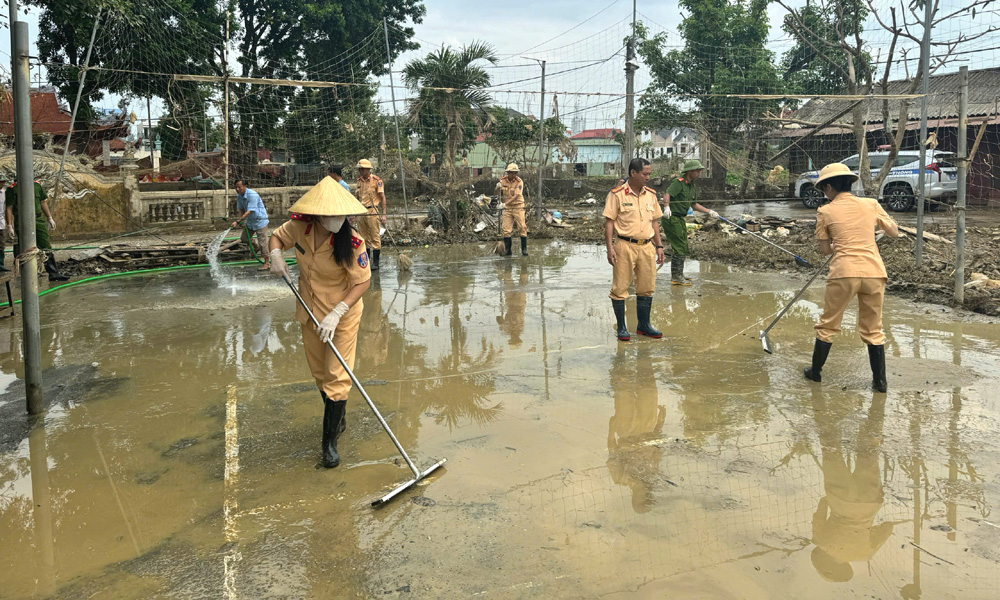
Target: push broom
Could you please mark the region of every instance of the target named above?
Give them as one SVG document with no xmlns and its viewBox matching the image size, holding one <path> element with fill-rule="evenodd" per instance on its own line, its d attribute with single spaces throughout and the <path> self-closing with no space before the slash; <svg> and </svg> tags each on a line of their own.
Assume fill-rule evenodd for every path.
<svg viewBox="0 0 1000 600">
<path fill-rule="evenodd" d="M 388 435 L 413 474 L 414 478 L 402 484 L 387 494 L 371 502 L 371 507 L 378 507 L 388 502 L 403 492 L 412 487 L 446 463 L 446 459 L 442 459 L 422 472 L 414 464 L 378 410 L 361 384 L 331 340 L 327 342 L 339 362 L 349 376 L 353 384 L 357 388 L 384 430 Z M 307 313 L 314 327 L 321 325 L 301 296 L 298 290 L 288 277 L 283 275 L 282 277 L 294 294 L 297 300 Z"/>
<path fill-rule="evenodd" d="M 762 236 L 754 233 L 739 225 L 719 215 L 719 219 L 739 229 L 764 242 L 794 257 L 796 264 L 807 268 L 812 266 L 807 260 L 780 246 L 774 243 Z"/>
</svg>

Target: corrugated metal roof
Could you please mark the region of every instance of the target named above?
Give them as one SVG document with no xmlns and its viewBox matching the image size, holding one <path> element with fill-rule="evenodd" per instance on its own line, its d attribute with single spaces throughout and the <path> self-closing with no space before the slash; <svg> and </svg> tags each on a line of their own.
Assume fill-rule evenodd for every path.
<svg viewBox="0 0 1000 600">
<path fill-rule="evenodd" d="M 969 98 L 968 117 L 980 116 L 992 113 L 997 99 L 1000 95 L 1000 68 L 969 70 Z M 932 75 L 929 82 L 928 118 L 940 118 L 957 117 L 960 84 L 958 72 Z M 820 98 L 809 101 L 792 115 L 796 120 L 819 124 L 852 105 L 854 101 Z M 866 100 L 861 104 L 865 111 L 865 123 L 881 123 L 883 119 L 883 100 Z M 912 79 L 889 81 L 889 95 L 909 94 Z M 920 99 L 911 101 L 907 120 L 919 119 Z M 889 100 L 889 114 L 892 121 L 898 120 L 900 100 Z M 847 113 L 836 121 L 842 123 L 852 123 L 852 113 Z M 882 95 L 881 87 L 873 91 Z"/>
</svg>

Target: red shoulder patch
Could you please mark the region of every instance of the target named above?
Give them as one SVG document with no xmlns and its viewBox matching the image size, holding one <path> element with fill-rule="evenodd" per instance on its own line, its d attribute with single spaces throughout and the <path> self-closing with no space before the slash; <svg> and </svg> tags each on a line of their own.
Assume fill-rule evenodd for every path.
<svg viewBox="0 0 1000 600">
<path fill-rule="evenodd" d="M 654 194 L 657 193 L 655 189 L 648 186 L 644 186 L 644 189 L 654 193 Z"/>
<path fill-rule="evenodd" d="M 677 180 L 683 182 L 684 182 L 684 178 L 682 177 L 678 177 Z"/>
<path fill-rule="evenodd" d="M 307 222 L 311 220 L 311 216 L 299 213 L 291 212 L 290 215 L 290 219 L 298 221 L 302 221 Z"/>
<path fill-rule="evenodd" d="M 618 192 L 623 190 L 626 186 L 627 185 L 623 184 L 612 189 L 611 192 Z"/>
<path fill-rule="evenodd" d="M 357 237 L 352 235 L 352 241 L 351 239 L 352 247 L 355 249 L 359 248 L 363 242 L 363 239 Z"/>
</svg>

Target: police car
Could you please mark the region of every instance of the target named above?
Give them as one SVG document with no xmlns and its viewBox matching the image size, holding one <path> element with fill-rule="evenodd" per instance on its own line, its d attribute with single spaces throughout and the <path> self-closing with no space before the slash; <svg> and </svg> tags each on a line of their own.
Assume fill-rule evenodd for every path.
<svg viewBox="0 0 1000 600">
<path fill-rule="evenodd" d="M 915 205 L 914 191 L 918 186 L 919 151 L 900 151 L 880 190 L 879 201 L 884 202 L 889 209 L 898 212 L 905 212 Z M 937 210 L 945 204 L 953 204 L 957 195 L 957 167 L 949 161 L 954 158 L 954 153 L 928 150 L 925 172 L 925 194 L 930 210 Z M 827 201 L 824 195 L 813 184 L 818 176 L 818 170 L 802 174 L 796 182 L 795 193 L 807 208 L 816 208 Z M 889 157 L 889 151 L 869 152 L 872 179 L 876 178 Z M 860 161 L 859 155 L 855 154 L 841 161 L 857 174 Z M 856 195 L 863 195 L 860 179 L 854 186 L 853 191 Z"/>
</svg>

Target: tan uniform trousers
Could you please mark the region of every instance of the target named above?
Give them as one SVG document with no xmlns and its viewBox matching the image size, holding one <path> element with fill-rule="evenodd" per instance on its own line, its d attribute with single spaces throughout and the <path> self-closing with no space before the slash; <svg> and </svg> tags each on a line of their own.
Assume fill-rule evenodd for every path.
<svg viewBox="0 0 1000 600">
<path fill-rule="evenodd" d="M 368 250 L 375 250 L 381 248 L 381 239 L 380 232 L 381 222 L 378 210 L 374 207 L 368 207 L 368 214 L 357 217 L 357 226 L 359 232 L 364 240 Z"/>
<path fill-rule="evenodd" d="M 628 288 L 634 277 L 636 296 L 652 296 L 655 290 L 656 276 L 656 252 L 653 242 L 640 245 L 616 238 L 614 245 L 616 260 L 613 270 L 613 277 L 610 298 L 614 300 L 625 300 L 628 296 Z"/>
<path fill-rule="evenodd" d="M 352 385 L 349 375 L 345 371 L 328 345 L 320 341 L 319 337 L 311 323 L 301 323 L 304 349 L 309 367 L 318 387 L 332 400 L 346 400 Z M 334 335 L 333 343 L 350 368 L 353 370 L 356 351 L 358 333 L 362 312 L 362 304 L 360 300 L 340 321 Z"/>
<path fill-rule="evenodd" d="M 526 237 L 527 231 L 525 216 L 525 208 L 522 206 L 514 208 L 504 209 L 502 219 L 502 234 L 504 238 L 511 237 L 515 224 L 520 237 Z"/>
<path fill-rule="evenodd" d="M 872 345 L 883 345 L 885 340 L 882 328 L 882 311 L 886 282 L 885 278 L 871 277 L 847 277 L 827 280 L 824 304 L 824 310 L 819 322 L 815 327 L 817 338 L 825 342 L 831 343 L 835 335 L 840 332 L 844 312 L 851 299 L 857 296 L 859 306 L 857 324 L 858 332 L 865 343 Z"/>
</svg>

